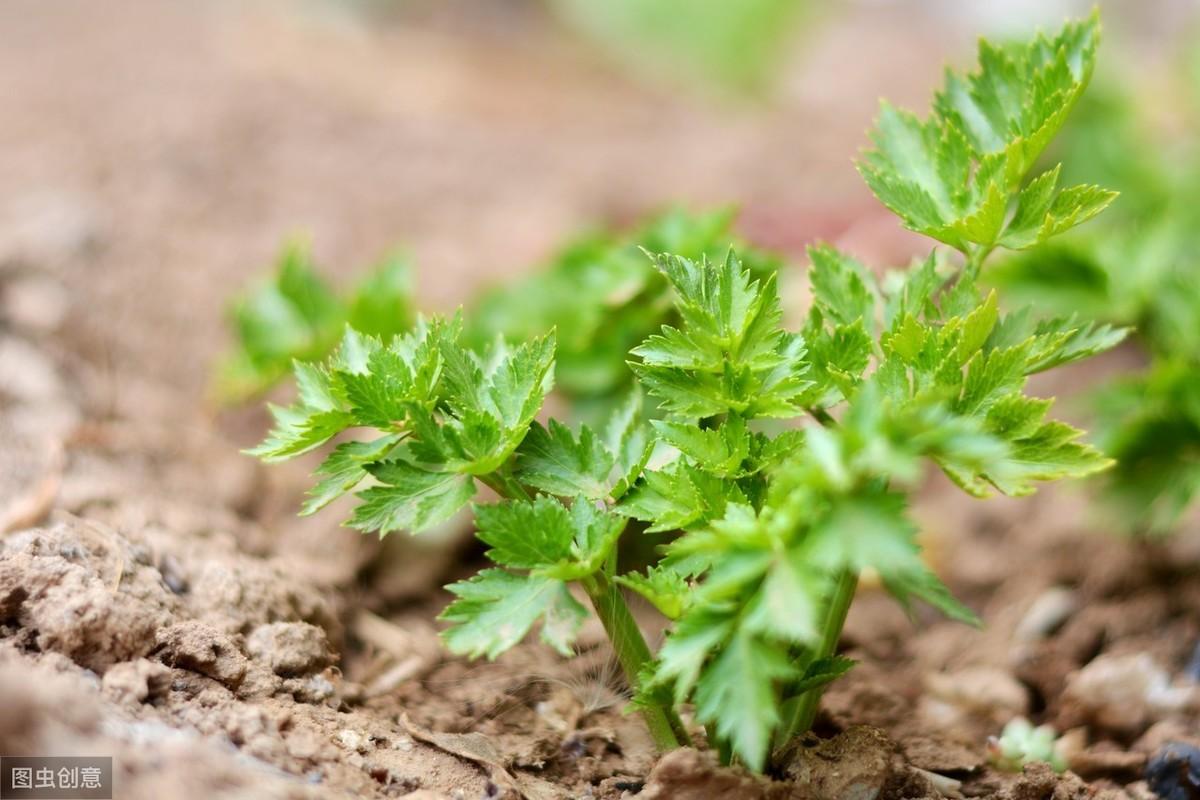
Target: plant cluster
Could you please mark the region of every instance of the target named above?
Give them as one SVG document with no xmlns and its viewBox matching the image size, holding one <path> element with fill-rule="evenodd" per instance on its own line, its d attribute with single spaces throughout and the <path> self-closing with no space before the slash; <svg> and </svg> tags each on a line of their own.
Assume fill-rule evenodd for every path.
<svg viewBox="0 0 1200 800">
<path fill-rule="evenodd" d="M 988 742 L 989 761 L 997 768 L 1005 771 L 1019 772 L 1027 765 L 1033 763 L 1047 763 L 1058 773 L 1064 772 L 1067 768 L 1066 760 L 1060 751 L 1058 736 L 1054 728 L 1048 725 L 1035 726 L 1022 716 L 1007 722 L 999 738 L 991 737 Z"/>
<path fill-rule="evenodd" d="M 406 262 L 396 254 L 383 260 L 343 297 L 334 291 L 318 274 L 306 243 L 294 240 L 283 248 L 272 276 L 234 301 L 229 313 L 235 336 L 235 348 L 218 366 L 214 391 L 223 402 L 238 402 L 265 392 L 291 372 L 293 361 L 311 361 L 323 359 L 335 348 L 347 324 L 359 332 L 387 339 L 411 326 L 413 319 L 411 276 Z"/>
<path fill-rule="evenodd" d="M 1081 105 L 1082 115 L 1067 128 L 1060 148 L 1123 191 L 1130 201 L 1123 201 L 1103 226 L 1090 226 L 1062 240 L 1042 245 L 998 265 L 993 280 L 1013 300 L 1048 315 L 1073 309 L 1086 318 L 1135 327 L 1144 369 L 1109 381 L 1092 395 L 1100 443 L 1118 462 L 1099 485 L 1101 497 L 1127 530 L 1145 534 L 1169 533 L 1200 495 L 1200 382 L 1195 377 L 1200 367 L 1200 280 L 1200 150 L 1192 140 L 1176 141 L 1165 133 L 1152 134 L 1133 100 L 1114 85 Z M 1173 112 L 1200 125 L 1200 70 L 1192 70 L 1191 103 L 1181 103 Z M 1188 98 L 1186 90 L 1173 95 Z"/>
<path fill-rule="evenodd" d="M 1014 49 L 982 45 L 978 72 L 950 76 L 928 120 L 885 106 L 861 167 L 872 189 L 907 225 L 950 245 L 958 255 L 938 252 L 881 280 L 857 260 L 824 244 L 810 250 L 813 304 L 800 331 L 785 326 L 774 275 L 753 274 L 732 250 L 723 259 L 656 251 L 645 256 L 669 288 L 670 320 L 628 351 L 634 388 L 601 425 L 573 427 L 537 417 L 556 375 L 554 333 L 511 343 L 501 336 L 474 347 L 463 317 L 423 319 L 389 342 L 351 330 L 326 364 L 296 364 L 298 400 L 275 410 L 276 428 L 254 453 L 271 462 L 311 450 L 353 428 L 373 435 L 340 442 L 321 465 L 304 514 L 350 491 L 360 500 L 348 524 L 366 531 L 420 531 L 457 515 L 485 485 L 498 499 L 473 505 L 476 533 L 494 566 L 447 588 L 456 597 L 443 614 L 449 649 L 471 657 L 495 658 L 532 632 L 566 656 L 590 606 L 606 631 L 654 740 L 664 750 L 690 740 L 679 711 L 688 706 L 722 756 L 762 770 L 772 751 L 812 725 L 823 687 L 852 666 L 836 646 L 861 573 L 872 570 L 901 605 L 927 602 L 957 620 L 975 620 L 922 561 L 906 502 L 930 464 L 971 494 L 1028 495 L 1040 481 L 1091 474 L 1110 464 L 1073 426 L 1046 417 L 1052 402 L 1026 394 L 1027 377 L 1095 354 L 1118 343 L 1124 331 L 1069 319 L 1034 320 L 1026 310 L 1003 313 L 996 293 L 979 289 L 978 274 L 993 249 L 1030 247 L 1096 214 L 1112 195 L 1089 185 L 1057 189 L 1058 169 L 1026 177 L 1084 88 L 1092 68 L 1098 25 L 1094 18 Z M 652 653 L 627 604 L 624 589 L 644 597 L 666 620 L 665 641 Z M 649 564 L 622 564 L 621 538 L 639 530 L 672 535 Z"/>
<path fill-rule="evenodd" d="M 558 391 L 570 399 L 576 417 L 601 417 L 621 401 L 633 382 L 625 363 L 629 350 L 674 317 L 668 283 L 644 256 L 641 248 L 697 259 L 722 257 L 731 248 L 737 249 L 746 268 L 759 278 L 773 274 L 781 267 L 778 257 L 745 245 L 730 232 L 734 214 L 730 209 L 695 214 L 672 208 L 629 231 L 579 235 L 530 276 L 484 292 L 465 317 L 465 341 L 478 350 L 499 335 L 513 342 L 557 332 L 556 374 Z M 236 346 L 218 373 L 218 395 L 231 402 L 264 392 L 290 373 L 292 361 L 317 362 L 329 356 L 339 343 L 344 326 L 385 339 L 412 328 L 412 288 L 407 269 L 398 258 L 388 259 L 342 300 L 319 278 L 307 250 L 294 242 L 284 248 L 273 276 L 237 301 L 231 310 Z"/>
<path fill-rule="evenodd" d="M 730 232 L 734 214 L 730 209 L 694 214 L 673 208 L 624 233 L 602 232 L 580 236 L 560 250 L 549 263 L 526 278 L 486 292 L 466 315 L 470 343 L 481 347 L 498 334 L 518 342 L 553 331 L 557 332 L 556 387 L 572 400 L 576 417 L 600 419 L 623 399 L 633 382 L 626 364 L 629 351 L 662 326 L 677 321 L 668 282 L 644 255 L 643 251 L 672 253 L 694 260 L 723 258 L 730 248 L 738 250 L 744 267 L 759 279 L 777 273 L 782 263 L 776 256 L 748 246 Z"/>
</svg>

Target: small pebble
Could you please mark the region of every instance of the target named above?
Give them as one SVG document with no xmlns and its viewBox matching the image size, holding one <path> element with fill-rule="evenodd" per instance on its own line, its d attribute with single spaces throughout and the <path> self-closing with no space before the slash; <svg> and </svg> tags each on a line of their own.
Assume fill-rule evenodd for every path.
<svg viewBox="0 0 1200 800">
<path fill-rule="evenodd" d="M 353 751 L 357 751 L 364 746 L 363 738 L 356 732 L 350 729 L 343 729 L 338 734 L 338 741 L 347 749 Z"/>
<path fill-rule="evenodd" d="M 1014 630 L 1014 637 L 1017 641 L 1028 642 L 1040 640 L 1045 638 L 1063 625 L 1078 608 L 1078 601 L 1074 592 L 1063 587 L 1052 587 L 1043 592 L 1032 604 Z"/>
<path fill-rule="evenodd" d="M 1147 765 L 1145 773 L 1149 788 L 1162 800 L 1200 800 L 1200 748 L 1182 742 L 1170 742 L 1156 752 Z"/>
</svg>

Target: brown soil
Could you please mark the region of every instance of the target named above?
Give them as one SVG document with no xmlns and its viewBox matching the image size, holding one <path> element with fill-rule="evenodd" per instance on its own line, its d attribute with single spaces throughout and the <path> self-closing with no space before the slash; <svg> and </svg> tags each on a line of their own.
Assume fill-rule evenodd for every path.
<svg viewBox="0 0 1200 800">
<path fill-rule="evenodd" d="M 445 599 L 436 587 L 468 570 L 477 554 L 458 538 L 377 541 L 336 527 L 339 511 L 299 521 L 293 514 L 310 465 L 265 470 L 237 452 L 263 431 L 259 410 L 212 414 L 203 400 L 210 362 L 224 345 L 220 314 L 229 294 L 268 262 L 283 234 L 300 226 L 313 232 L 317 254 L 350 270 L 401 239 L 417 256 L 425 302 L 439 308 L 463 300 L 469 289 L 539 257 L 568 230 L 599 218 L 626 219 L 672 199 L 745 203 L 746 234 L 784 248 L 825 235 L 876 259 L 903 254 L 911 244 L 867 199 L 847 163 L 881 88 L 896 100 L 923 98 L 944 50 L 933 29 L 877 10 L 836 19 L 788 73 L 781 107 L 747 108 L 628 84 L 517 7 L 474 16 L 419 7 L 411 24 L 367 27 L 318 3 L 297 16 L 270 6 L 111 3 L 67 5 L 14 0 L 0 8 L 0 178 L 0 744 L 0 755 L 115 755 L 118 797 L 699 798 L 914 798 L 960 795 L 1025 800 L 1147 797 L 1140 779 L 1146 756 L 1164 741 L 1198 734 L 1200 695 L 1181 673 L 1200 637 L 1200 540 L 1194 530 L 1159 548 L 1104 537 L 1080 496 L 1060 491 L 1021 502 L 974 503 L 935 482 L 919 504 L 938 569 L 987 622 L 979 632 L 930 617 L 913 624 L 866 586 L 847 625 L 843 649 L 863 663 L 828 692 L 815 739 L 797 743 L 785 768 L 771 780 L 717 767 L 709 754 L 688 749 L 657 758 L 638 719 L 621 713 L 627 697 L 598 627 L 584 629 L 578 656 L 566 662 L 533 642 L 492 663 L 468 664 L 443 652 L 432 620 Z M 985 766 L 985 740 L 1018 713 L 1074 732 L 1073 773 L 1000 774 Z M 838 97 L 824 90 L 830 69 L 852 62 Z"/>
</svg>

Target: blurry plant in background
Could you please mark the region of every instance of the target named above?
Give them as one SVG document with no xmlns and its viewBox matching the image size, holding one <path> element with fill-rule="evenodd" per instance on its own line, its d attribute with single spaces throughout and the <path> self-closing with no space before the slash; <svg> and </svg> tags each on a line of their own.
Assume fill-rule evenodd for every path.
<svg viewBox="0 0 1200 800">
<path fill-rule="evenodd" d="M 572 28 L 581 32 L 619 59 L 623 66 L 652 71 L 672 78 L 699 79 L 742 91 L 760 88 L 773 69 L 810 4 L 803 0 L 611 0 L 596 3 L 590 0 L 548 0 L 549 7 Z"/>
<path fill-rule="evenodd" d="M 264 393 L 291 372 L 293 360 L 310 361 L 324 358 L 337 344 L 347 323 L 358 330 L 387 340 L 411 327 L 413 320 L 411 275 L 406 261 L 397 254 L 386 257 L 345 295 L 338 295 L 318 274 L 307 243 L 298 239 L 285 244 L 276 263 L 274 274 L 235 300 L 229 311 L 236 341 L 234 349 L 219 364 L 215 378 L 215 394 L 221 403 L 236 403 Z"/>
<path fill-rule="evenodd" d="M 558 341 L 556 379 L 559 391 L 574 403 L 573 416 L 587 420 L 605 419 L 633 383 L 626 362 L 630 350 L 663 326 L 677 321 L 668 282 L 641 251 L 670 252 L 696 261 L 706 256 L 720 262 L 731 248 L 738 250 L 744 269 L 760 280 L 774 275 L 782 265 L 779 258 L 746 245 L 731 232 L 734 213 L 730 209 L 691 214 L 675 208 L 656 216 L 631 231 L 586 234 L 567 244 L 542 268 L 523 279 L 485 293 L 469 316 L 469 337 L 478 346 L 498 334 L 517 342 L 555 330 Z"/>
<path fill-rule="evenodd" d="M 641 251 L 670 252 L 692 259 L 722 260 L 732 247 L 739 251 L 744 268 L 761 280 L 775 275 L 782 263 L 779 258 L 744 244 L 730 231 L 735 213 L 729 209 L 694 214 L 673 208 L 630 230 L 589 233 L 574 239 L 529 276 L 486 291 L 471 310 L 466 338 L 474 346 L 483 347 L 499 336 L 515 342 L 555 332 L 558 340 L 557 381 L 559 392 L 569 400 L 573 419 L 604 419 L 624 397 L 633 380 L 626 363 L 629 350 L 676 318 L 668 283 Z M 230 312 L 236 344 L 217 372 L 217 396 L 225 402 L 239 402 L 264 392 L 289 375 L 293 361 L 310 362 L 324 359 L 339 343 L 345 326 L 386 340 L 413 327 L 412 287 L 407 266 L 397 258 L 387 259 L 342 298 L 319 277 L 306 246 L 294 242 L 284 247 L 273 276 L 236 301 Z"/>
<path fill-rule="evenodd" d="M 1102 498 L 1118 511 L 1125 529 L 1146 535 L 1170 532 L 1200 495 L 1200 141 L 1200 47 L 1194 47 L 1175 72 L 1189 85 L 1169 96 L 1183 99 L 1165 115 L 1168 124 L 1153 124 L 1154 110 L 1111 76 L 1084 100 L 1054 150 L 1078 155 L 1065 170 L 1084 168 L 1089 176 L 1123 192 L 1103 226 L 1089 226 L 1057 243 L 1043 245 L 1009 259 L 993 275 L 1017 303 L 1029 304 L 1049 315 L 1069 312 L 1136 328 L 1145 369 L 1113 379 L 1092 396 L 1102 448 L 1119 462 L 1116 468 L 1102 477 Z"/>
</svg>

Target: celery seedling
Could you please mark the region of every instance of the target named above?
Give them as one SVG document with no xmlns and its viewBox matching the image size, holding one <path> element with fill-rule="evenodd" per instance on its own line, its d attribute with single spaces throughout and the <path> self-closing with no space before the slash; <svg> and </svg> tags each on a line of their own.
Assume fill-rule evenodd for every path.
<svg viewBox="0 0 1200 800">
<path fill-rule="evenodd" d="M 880 283 L 864 265 L 826 245 L 810 250 L 813 304 L 801 332 L 785 328 L 774 276 L 754 276 L 731 250 L 723 260 L 654 252 L 650 261 L 670 287 L 674 318 L 630 351 L 636 391 L 598 428 L 534 421 L 553 380 L 555 341 L 551 334 L 513 347 L 500 338 L 478 348 L 467 343 L 462 319 L 422 321 L 389 344 L 348 330 L 338 353 L 324 365 L 297 364 L 298 402 L 275 412 L 276 428 L 254 454 L 276 461 L 317 447 L 348 429 L 374 428 L 375 438 L 339 443 L 322 466 L 305 514 L 358 488 L 351 526 L 370 531 L 420 530 L 448 519 L 471 502 L 480 483 L 494 490 L 500 501 L 473 506 L 476 530 L 495 566 L 447 588 L 457 597 L 443 615 L 449 649 L 473 657 L 495 658 L 539 626 L 541 639 L 566 656 L 587 610 L 576 595 L 586 596 L 606 631 L 655 742 L 665 750 L 689 739 L 677 709 L 691 703 L 713 746 L 755 769 L 763 769 L 771 750 L 812 725 L 823 687 L 852 666 L 836 648 L 861 572 L 872 569 L 900 604 L 929 603 L 955 619 L 975 620 L 921 561 L 906 503 L 926 464 L 935 464 L 971 495 L 1031 493 L 1037 482 L 1094 473 L 1110 464 L 1068 424 L 1045 418 L 1052 402 L 1025 394 L 1027 376 L 1094 355 L 1119 341 L 1124 331 L 1062 319 L 1034 322 L 1026 312 L 1002 313 L 995 293 L 982 294 L 976 280 L 990 252 L 1044 240 L 1097 213 L 1112 197 L 1096 187 L 1056 188 L 1057 168 L 1026 182 L 1025 176 L 1074 103 L 1090 75 L 1098 27 L 1095 18 L 1013 50 L 981 45 L 981 71 L 965 78 L 951 74 L 928 121 L 886 106 L 861 168 L 870 186 L 909 226 L 951 245 L 961 256 L 933 255 Z M 616 546 L 632 518 L 651 531 L 678 532 L 657 561 L 641 572 L 622 572 Z M 625 602 L 622 587 L 643 595 L 670 623 L 659 652 L 652 653 Z M 640 414 L 643 394 L 658 405 L 652 422 Z"/>
<path fill-rule="evenodd" d="M 238 401 L 265 392 L 291 371 L 293 360 L 308 361 L 324 359 L 337 344 L 346 323 L 359 331 L 388 339 L 412 325 L 411 286 L 408 265 L 396 255 L 386 258 L 345 296 L 339 296 L 318 275 L 307 246 L 297 240 L 286 245 L 278 259 L 275 274 L 237 300 L 230 310 L 236 347 L 219 365 L 216 377 L 216 394 L 225 401 Z"/>
</svg>

